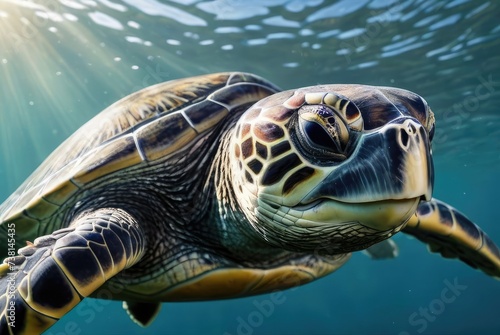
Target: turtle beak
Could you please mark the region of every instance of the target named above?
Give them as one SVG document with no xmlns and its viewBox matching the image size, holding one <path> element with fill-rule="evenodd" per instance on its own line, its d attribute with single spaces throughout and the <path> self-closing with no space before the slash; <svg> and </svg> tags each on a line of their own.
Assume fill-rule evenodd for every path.
<svg viewBox="0 0 500 335">
<path fill-rule="evenodd" d="M 428 136 L 424 127 L 415 119 L 411 117 L 401 117 L 372 132 L 362 134 L 355 150 L 349 158 L 329 174 L 321 183 L 302 199 L 302 203 L 307 203 L 326 198 L 345 203 L 364 203 L 391 200 L 422 199 L 428 201 L 432 198 L 433 176 L 433 166 Z"/>
</svg>

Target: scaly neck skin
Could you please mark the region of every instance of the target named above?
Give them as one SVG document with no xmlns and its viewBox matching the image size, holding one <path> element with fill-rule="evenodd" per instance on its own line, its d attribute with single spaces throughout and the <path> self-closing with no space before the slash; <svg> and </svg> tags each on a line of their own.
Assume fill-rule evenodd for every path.
<svg viewBox="0 0 500 335">
<path fill-rule="evenodd" d="M 261 234 L 257 232 L 250 222 L 251 218 L 247 218 L 242 210 L 235 191 L 235 187 L 230 163 L 230 139 L 234 127 L 223 132 L 220 142 L 219 153 L 213 163 L 212 168 L 213 183 L 216 197 L 213 210 L 214 218 L 222 244 L 235 256 L 252 255 L 252 257 L 261 257 L 265 258 L 271 255 L 275 255 L 283 250 L 277 249 L 266 241 Z"/>
</svg>

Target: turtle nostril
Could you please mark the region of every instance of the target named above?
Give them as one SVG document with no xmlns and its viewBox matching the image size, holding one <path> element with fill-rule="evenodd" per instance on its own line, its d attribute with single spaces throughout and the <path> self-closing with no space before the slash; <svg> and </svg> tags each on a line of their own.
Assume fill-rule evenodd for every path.
<svg viewBox="0 0 500 335">
<path fill-rule="evenodd" d="M 403 148 L 407 148 L 409 143 L 409 135 L 406 129 L 401 129 L 399 133 L 400 133 L 400 143 Z"/>
</svg>

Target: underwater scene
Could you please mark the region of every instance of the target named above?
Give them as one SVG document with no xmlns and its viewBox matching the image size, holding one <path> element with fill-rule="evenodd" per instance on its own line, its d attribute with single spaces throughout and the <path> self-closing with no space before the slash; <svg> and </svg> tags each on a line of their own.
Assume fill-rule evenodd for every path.
<svg viewBox="0 0 500 335">
<path fill-rule="evenodd" d="M 9 197 L 52 151 L 82 125 L 114 102 L 142 88 L 173 79 L 225 71 L 251 72 L 268 80 L 284 90 L 314 85 L 350 83 L 397 87 L 415 92 L 425 99 L 435 114 L 436 128 L 432 146 L 435 178 L 433 196 L 457 208 L 489 235 L 496 244 L 500 244 L 499 203 L 500 179 L 500 2 L 471 0 L 253 0 L 0 0 L 0 204 Z M 426 245 L 403 233 L 390 238 L 399 246 L 399 255 L 395 259 L 374 260 L 362 252 L 355 252 L 347 263 L 332 274 L 300 287 L 252 297 L 216 301 L 163 303 L 160 313 L 148 328 L 142 328 L 131 320 L 119 301 L 87 298 L 44 333 L 49 335 L 106 334 L 206 334 L 233 335 L 284 334 L 500 334 L 500 282 L 458 260 L 450 260 L 428 251 Z"/>
</svg>

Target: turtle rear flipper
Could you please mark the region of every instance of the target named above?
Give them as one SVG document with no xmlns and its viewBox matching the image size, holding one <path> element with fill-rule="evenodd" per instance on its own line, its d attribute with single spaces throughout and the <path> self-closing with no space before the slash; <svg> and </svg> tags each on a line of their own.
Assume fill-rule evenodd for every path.
<svg viewBox="0 0 500 335">
<path fill-rule="evenodd" d="M 397 245 L 394 241 L 390 239 L 386 239 L 371 246 L 362 251 L 373 259 L 389 259 L 397 257 L 399 253 L 399 249 Z"/>
<path fill-rule="evenodd" d="M 406 233 L 414 236 L 421 241 L 427 244 L 431 252 L 437 252 L 446 258 L 458 258 L 472 267 L 477 268 L 489 275 L 500 279 L 500 250 L 495 244 L 478 226 L 473 223 L 461 213 L 452 207 L 436 199 L 427 202 L 423 202 L 418 206 L 416 214 L 410 219 L 406 226 L 402 231 Z"/>
<path fill-rule="evenodd" d="M 145 242 L 142 232 L 135 219 L 123 210 L 106 208 L 87 213 L 76 218 L 70 227 L 55 231 L 50 235 L 40 237 L 26 247 L 19 250 L 19 256 L 5 259 L 0 269 L 0 334 L 37 334 L 44 331 L 74 307 L 84 298 L 91 294 L 108 280 L 121 271 L 137 263 L 145 250 Z"/>
<path fill-rule="evenodd" d="M 137 302 L 123 301 L 123 307 L 126 311 L 129 316 L 134 322 L 143 327 L 148 326 L 155 318 L 158 314 L 161 308 L 161 304 L 159 303 L 141 302 Z"/>
</svg>

